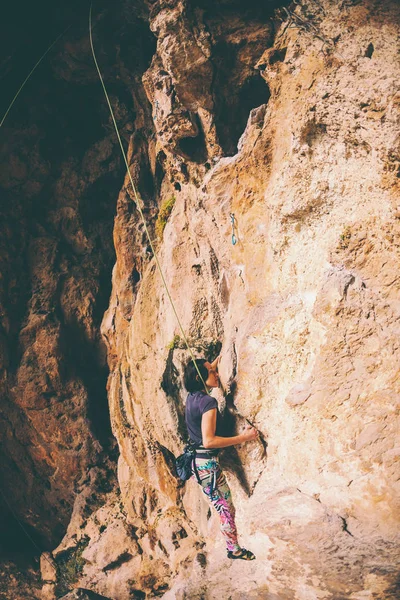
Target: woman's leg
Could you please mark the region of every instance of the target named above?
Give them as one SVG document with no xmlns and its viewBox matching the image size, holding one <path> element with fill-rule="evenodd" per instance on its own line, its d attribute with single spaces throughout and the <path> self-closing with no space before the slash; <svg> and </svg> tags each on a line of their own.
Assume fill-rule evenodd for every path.
<svg viewBox="0 0 400 600">
<path fill-rule="evenodd" d="M 220 516 L 221 530 L 224 537 L 228 551 L 237 552 L 241 550 L 237 537 L 237 531 L 235 521 L 235 509 L 232 500 L 231 492 L 225 476 L 221 470 L 217 461 L 208 459 L 203 459 L 197 458 L 196 463 L 203 491 Z"/>
</svg>

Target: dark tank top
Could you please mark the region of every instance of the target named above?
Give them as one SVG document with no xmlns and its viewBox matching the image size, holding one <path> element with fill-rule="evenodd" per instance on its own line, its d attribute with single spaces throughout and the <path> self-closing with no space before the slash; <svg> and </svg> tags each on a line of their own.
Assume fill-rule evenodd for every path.
<svg viewBox="0 0 400 600">
<path fill-rule="evenodd" d="M 186 400 L 185 415 L 186 424 L 189 436 L 190 439 L 197 444 L 203 445 L 201 427 L 202 415 L 212 409 L 217 408 L 217 433 L 219 428 L 221 418 L 218 409 L 218 404 L 216 400 L 203 391 L 198 391 L 193 393 L 189 393 Z"/>
</svg>

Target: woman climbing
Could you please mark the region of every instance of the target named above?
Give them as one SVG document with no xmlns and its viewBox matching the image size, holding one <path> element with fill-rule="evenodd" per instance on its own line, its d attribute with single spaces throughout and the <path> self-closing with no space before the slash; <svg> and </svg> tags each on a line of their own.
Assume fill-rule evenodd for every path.
<svg viewBox="0 0 400 600">
<path fill-rule="evenodd" d="M 218 435 L 220 428 L 220 416 L 217 401 L 207 393 L 206 388 L 212 388 L 219 387 L 219 378 L 217 369 L 219 358 L 211 363 L 203 359 L 196 359 L 196 366 L 191 359 L 187 364 L 184 371 L 184 383 L 188 393 L 185 410 L 185 419 L 190 440 L 196 445 L 196 456 L 194 460 L 194 467 L 197 471 L 198 479 L 205 495 L 218 512 L 221 523 L 221 530 L 226 542 L 229 559 L 255 560 L 255 556 L 252 552 L 241 547 L 238 542 L 235 520 L 235 510 L 231 496 L 231 492 L 224 474 L 221 470 L 218 459 L 218 449 L 240 444 L 257 438 L 258 434 L 257 430 L 250 427 L 240 434 L 232 437 L 223 437 Z"/>
</svg>

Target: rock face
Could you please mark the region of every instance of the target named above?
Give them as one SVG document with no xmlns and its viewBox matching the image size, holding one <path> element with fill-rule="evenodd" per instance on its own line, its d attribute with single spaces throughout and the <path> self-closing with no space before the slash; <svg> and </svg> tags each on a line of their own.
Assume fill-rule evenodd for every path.
<svg viewBox="0 0 400 600">
<path fill-rule="evenodd" d="M 0 248 L 0 447 L 0 500 L 1 558 L 10 557 L 18 563 L 17 554 L 33 554 L 39 548 L 49 550 L 61 542 L 70 519 L 76 497 L 93 469 L 114 470 L 108 459 L 116 460 L 112 438 L 106 388 L 108 373 L 106 348 L 100 333 L 100 324 L 110 296 L 112 267 L 116 259 L 112 236 L 116 194 L 123 179 L 124 169 L 117 141 L 108 124 L 109 119 L 87 39 L 87 12 L 82 30 L 76 23 L 80 12 L 71 2 L 69 8 L 70 28 L 68 40 L 61 40 L 34 74 L 1 127 L 0 148 L 1 225 Z M 118 95 L 117 113 L 123 138 L 129 140 L 134 128 L 133 100 L 128 90 L 135 87 L 135 71 L 124 66 L 129 57 L 121 55 L 111 79 L 111 91 Z M 149 64 L 155 46 L 146 22 L 142 35 L 137 27 L 136 67 L 141 75 Z M 15 80 L 8 81 L 7 65 L 14 78 L 15 57 L 21 55 L 10 38 L 9 61 L 2 64 L 3 89 L 16 91 Z M 39 57 L 43 47 L 31 47 L 28 38 L 21 60 L 24 77 L 31 57 Z M 46 18 L 38 8 L 28 28 L 34 37 L 42 32 Z M 12 597 L 17 600 L 17 589 L 8 573 L 17 573 L 13 562 L 2 572 Z M 116 50 L 112 42 L 99 44 L 98 49 L 114 62 Z M 95 18 L 97 34 L 110 27 L 101 14 Z M 58 11 L 52 24 L 61 27 L 56 16 L 69 11 L 64 7 Z M 100 485 L 94 493 L 101 498 L 105 485 Z M 16 41 L 20 20 L 17 30 L 6 35 Z M 129 73 L 129 86 L 124 81 L 124 72 Z M 27 598 L 25 585 L 21 590 L 21 598 Z M 135 14 L 134 23 L 141 23 Z M 132 27 L 132 18 L 125 24 Z"/>
<path fill-rule="evenodd" d="M 28 598 L 34 600 L 42 600 L 41 588 L 36 565 L 33 566 L 26 561 L 22 564 L 19 558 L 16 563 L 10 559 L 9 551 L 4 557 L 2 556 L 0 562 L 0 596 L 1 600 L 7 600 L 11 598 L 16 599 Z"/>
<path fill-rule="evenodd" d="M 110 600 L 102 596 L 101 596 L 90 591 L 90 590 L 77 589 L 72 592 L 64 596 L 63 595 L 63 600 Z"/>
<path fill-rule="evenodd" d="M 148 21 L 158 46 L 132 86 L 136 118 L 132 135 L 127 129 L 129 165 L 174 305 L 195 354 L 213 357 L 221 350 L 221 376 L 227 398 L 218 397 L 233 433 L 249 421 L 260 431 L 260 440 L 223 453 L 222 460 L 233 492 L 241 541 L 258 555 L 254 563 L 227 561 L 215 514 L 210 514 L 195 481 L 179 487 L 174 475 L 172 457 L 181 451 L 184 437 L 182 367 L 188 354 L 138 214 L 128 177 L 118 197 L 114 229 L 115 261 L 110 302 L 101 326 L 108 353 L 108 394 L 112 431 L 119 445 L 118 484 L 101 488 L 101 481 L 113 477 L 112 466 L 92 468 L 77 497 L 66 537 L 52 553 L 64 578 L 72 559 L 77 567 L 72 584 L 116 600 L 162 597 L 166 599 L 263 598 L 270 600 L 349 599 L 390 600 L 398 597 L 399 516 L 398 461 L 399 396 L 398 357 L 400 210 L 399 205 L 400 147 L 398 35 L 400 14 L 398 2 L 309 0 L 291 5 L 277 1 L 257 10 L 255 3 L 170 0 L 149 4 Z M 43 333 L 47 369 L 65 395 L 74 383 L 59 374 L 60 323 L 53 320 Z M 29 363 L 33 376 L 19 365 L 15 379 L 26 391 L 13 405 L 48 407 L 40 372 Z M 53 281 L 54 245 L 43 235 L 31 245 L 39 281 Z M 32 352 L 38 343 L 43 318 L 30 312 L 22 347 Z M 65 285 L 62 305 L 66 320 L 76 320 L 75 293 L 83 275 Z M 87 236 L 64 226 L 73 243 L 86 257 Z M 94 165 L 111 141 L 95 146 L 82 164 Z M 80 319 L 89 339 L 97 336 L 96 322 Z M 231 244 L 233 212 L 237 244 Z M 165 222 L 155 221 L 167 204 Z M 129 61 L 120 71 L 129 80 Z M 64 205 L 57 218 L 69 219 Z M 119 120 L 125 114 L 115 98 Z"/>
</svg>

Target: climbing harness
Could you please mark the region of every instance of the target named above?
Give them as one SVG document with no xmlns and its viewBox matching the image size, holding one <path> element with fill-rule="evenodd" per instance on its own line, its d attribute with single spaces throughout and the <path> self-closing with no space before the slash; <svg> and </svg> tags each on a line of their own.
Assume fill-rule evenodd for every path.
<svg viewBox="0 0 400 600">
<path fill-rule="evenodd" d="M 39 59 L 29 73 L 21 85 L 11 102 L 2 119 L 0 123 L 0 127 L 2 126 L 8 114 L 16 100 L 21 91 L 30 77 L 45 57 L 55 45 L 62 36 L 70 29 L 71 25 L 69 25 L 52 43 L 47 49 L 44 53 Z"/>
<path fill-rule="evenodd" d="M 91 2 L 89 14 L 89 32 L 90 42 L 93 58 L 105 96 L 110 112 L 126 168 L 134 194 L 137 210 L 139 211 L 143 224 L 145 232 L 159 272 L 168 298 L 172 308 L 184 341 L 190 354 L 198 374 L 202 382 L 207 393 L 209 391 L 202 376 L 180 320 L 170 293 L 154 246 L 147 225 L 140 203 L 137 192 L 129 167 L 126 155 L 109 97 L 107 91 L 96 57 L 93 43 L 92 32 L 92 8 L 93 2 Z"/>
<path fill-rule="evenodd" d="M 237 241 L 237 237 L 235 231 L 236 231 L 235 222 L 235 217 L 234 213 L 230 213 L 231 222 L 232 228 L 232 235 L 231 237 L 232 245 L 236 245 Z"/>
<path fill-rule="evenodd" d="M 175 466 L 178 477 L 183 481 L 189 480 L 193 473 L 195 474 L 199 485 L 201 482 L 196 465 L 195 461 L 196 457 L 196 451 L 199 446 L 200 445 L 190 442 L 185 446 L 183 454 L 182 454 L 175 459 Z"/>
</svg>

